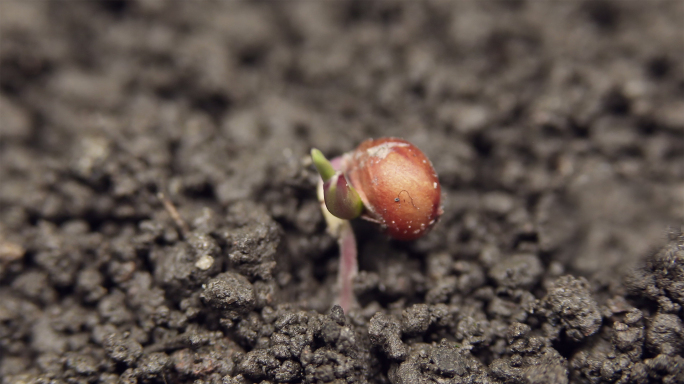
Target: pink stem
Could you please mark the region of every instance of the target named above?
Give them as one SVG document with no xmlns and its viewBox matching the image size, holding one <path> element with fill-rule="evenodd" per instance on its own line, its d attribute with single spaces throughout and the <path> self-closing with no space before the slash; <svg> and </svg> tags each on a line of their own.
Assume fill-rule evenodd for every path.
<svg viewBox="0 0 684 384">
<path fill-rule="evenodd" d="M 340 260 L 338 276 L 339 294 L 339 304 L 346 314 L 350 308 L 356 304 L 355 296 L 353 290 L 353 281 L 358 272 L 357 251 L 356 241 L 352 227 L 348 220 L 341 227 L 338 243 L 340 248 Z"/>
<path fill-rule="evenodd" d="M 333 220 L 335 224 L 331 226 L 331 222 L 328 222 L 329 230 L 333 235 L 337 237 L 340 250 L 340 256 L 338 276 L 338 286 L 339 290 L 338 303 L 346 314 L 350 309 L 357 304 L 353 290 L 353 281 L 358 272 L 357 253 L 357 249 L 355 237 L 351 224 L 348 220 L 343 220 L 335 217 Z M 319 178 L 318 192 L 321 208 L 326 215 L 326 222 L 332 216 L 327 209 L 323 200 L 323 181 Z M 339 156 L 330 160 L 333 167 L 336 171 L 340 171 L 343 165 L 343 157 Z"/>
</svg>

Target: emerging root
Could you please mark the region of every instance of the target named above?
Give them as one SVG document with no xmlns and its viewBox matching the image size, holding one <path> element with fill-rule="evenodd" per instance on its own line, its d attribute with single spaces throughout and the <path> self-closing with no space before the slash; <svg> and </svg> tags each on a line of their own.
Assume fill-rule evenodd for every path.
<svg viewBox="0 0 684 384">
<path fill-rule="evenodd" d="M 345 220 L 340 230 L 338 241 L 340 249 L 340 257 L 338 277 L 339 296 L 338 297 L 339 304 L 345 313 L 348 313 L 349 309 L 353 307 L 357 304 L 353 289 L 353 283 L 354 279 L 358 273 L 357 248 L 354 232 L 350 222 Z"/>
<path fill-rule="evenodd" d="M 338 218 L 329 212 L 324 201 L 323 180 L 319 178 L 317 193 L 321 209 L 327 225 L 327 232 L 337 239 L 340 252 L 340 257 L 337 284 L 339 289 L 337 302 L 346 314 L 353 307 L 357 305 L 357 301 L 353 292 L 353 281 L 358 273 L 357 248 L 355 237 L 350 221 Z M 333 163 L 338 160 L 333 158 Z"/>
</svg>

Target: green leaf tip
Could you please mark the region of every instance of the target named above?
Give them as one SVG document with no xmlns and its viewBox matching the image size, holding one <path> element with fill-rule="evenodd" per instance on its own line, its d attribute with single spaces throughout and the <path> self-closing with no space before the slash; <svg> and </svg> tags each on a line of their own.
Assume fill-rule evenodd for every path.
<svg viewBox="0 0 684 384">
<path fill-rule="evenodd" d="M 324 183 L 324 196 L 326 207 L 331 214 L 341 219 L 350 220 L 360 216 L 364 209 L 363 203 L 358 193 L 354 188 L 347 180 L 343 174 L 337 174 L 328 181 Z"/>
<path fill-rule="evenodd" d="M 324 182 L 330 180 L 336 173 L 332 165 L 325 157 L 319 149 L 313 148 L 311 151 L 311 156 L 313 163 Z"/>
</svg>

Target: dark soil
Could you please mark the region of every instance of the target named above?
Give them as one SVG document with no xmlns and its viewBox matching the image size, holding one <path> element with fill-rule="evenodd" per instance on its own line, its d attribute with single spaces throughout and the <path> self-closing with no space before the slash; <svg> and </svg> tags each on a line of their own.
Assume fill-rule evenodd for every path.
<svg viewBox="0 0 684 384">
<path fill-rule="evenodd" d="M 684 1 L 278 1 L 1 1 L 0 8 L 0 373 L 3 383 L 216 383 L 684 383 L 684 234 Z M 445 214 L 432 232 L 416 242 L 392 242 L 367 223 L 356 223 L 361 272 L 354 284 L 360 307 L 345 314 L 334 303 L 337 263 L 337 242 L 327 234 L 314 192 L 317 176 L 306 155 L 313 145 L 332 157 L 350 150 L 368 137 L 395 136 L 411 140 L 431 158 L 443 184 Z M 164 202 L 177 208 L 181 220 L 174 220 Z"/>
</svg>

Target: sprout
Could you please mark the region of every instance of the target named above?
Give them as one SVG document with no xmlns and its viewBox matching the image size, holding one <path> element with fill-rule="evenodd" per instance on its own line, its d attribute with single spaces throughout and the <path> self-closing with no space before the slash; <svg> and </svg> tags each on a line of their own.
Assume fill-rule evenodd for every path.
<svg viewBox="0 0 684 384">
<path fill-rule="evenodd" d="M 359 217 L 378 224 L 383 231 L 393 238 L 400 240 L 412 240 L 423 236 L 437 221 L 443 211 L 440 205 L 441 188 L 434 168 L 423 152 L 407 141 L 395 138 L 367 139 L 355 150 L 329 162 L 319 150 L 313 148 L 310 155 L 321 177 L 318 189 L 319 200 L 331 234 L 337 237 L 341 252 L 338 282 L 340 289 L 339 304 L 346 311 L 354 304 L 352 283 L 357 271 L 357 255 L 355 238 L 349 220 Z"/>
<path fill-rule="evenodd" d="M 312 159 L 323 181 L 324 199 L 328 211 L 338 218 L 349 220 L 360 216 L 364 207 L 362 202 L 358 194 L 354 188 L 347 180 L 345 175 L 335 171 L 330 163 L 318 149 L 312 149 L 311 153 Z"/>
</svg>

